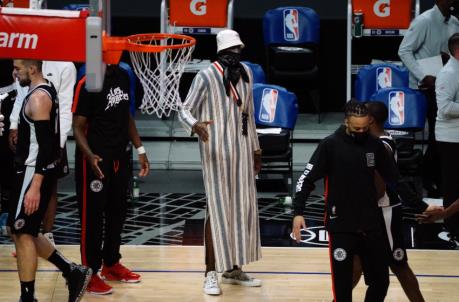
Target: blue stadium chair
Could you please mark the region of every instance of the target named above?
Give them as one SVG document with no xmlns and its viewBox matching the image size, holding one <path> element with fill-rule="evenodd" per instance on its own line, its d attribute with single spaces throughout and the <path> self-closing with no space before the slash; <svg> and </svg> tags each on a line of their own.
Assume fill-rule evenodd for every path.
<svg viewBox="0 0 459 302">
<path fill-rule="evenodd" d="M 78 11 L 85 10 L 89 10 L 89 4 L 68 4 L 63 7 L 64 10 L 71 10 Z"/>
<path fill-rule="evenodd" d="M 136 95 L 137 77 L 128 63 L 123 62 L 119 62 L 119 66 L 127 73 L 130 81 L 130 91 L 129 93 L 131 101 L 130 104 L 130 111 L 132 116 L 135 116 L 136 108 Z M 78 69 L 77 76 L 77 81 L 78 81 L 85 75 L 86 71 L 86 65 L 84 64 Z"/>
<path fill-rule="evenodd" d="M 253 76 L 253 82 L 254 84 L 259 83 L 266 83 L 266 80 L 265 73 L 261 65 L 247 61 L 242 61 L 242 63 L 246 65 L 251 69 Z"/>
<path fill-rule="evenodd" d="M 290 197 L 293 193 L 293 170 L 292 149 L 293 151 L 292 138 L 293 130 L 296 123 L 298 111 L 298 107 L 296 95 L 279 86 L 264 84 L 255 84 L 253 88 L 254 104 L 255 109 L 254 112 L 257 128 L 282 128 L 279 134 L 258 134 L 261 149 L 263 150 L 262 160 L 263 164 L 260 173 L 260 181 L 264 180 L 262 175 L 272 174 L 281 175 L 287 186 Z"/>
<path fill-rule="evenodd" d="M 409 87 L 409 73 L 407 69 L 393 64 L 373 64 L 362 67 L 357 74 L 355 84 L 355 98 L 359 101 L 368 101 L 373 94 L 381 89 L 396 87 Z"/>
<path fill-rule="evenodd" d="M 415 176 L 419 178 L 421 173 L 422 159 L 422 150 L 414 148 L 415 138 L 415 133 L 424 130 L 426 118 L 426 112 L 427 102 L 424 95 L 418 91 L 413 90 L 409 88 L 385 88 L 379 90 L 370 97 L 370 100 L 383 102 L 387 106 L 389 114 L 387 121 L 384 128 L 390 131 L 397 144 L 398 166 L 401 174 L 407 176 Z M 417 190 L 422 193 L 422 184 L 418 179 L 416 187 L 421 187 Z"/>
<path fill-rule="evenodd" d="M 269 83 L 277 84 L 283 86 L 299 95 L 311 100 L 315 109 L 318 113 L 320 123 L 320 105 L 318 89 L 319 85 L 318 77 L 319 75 L 318 60 L 318 56 L 320 29 L 320 19 L 318 14 L 312 9 L 305 7 L 282 7 L 269 10 L 265 13 L 263 20 L 263 29 L 267 60 L 267 73 Z"/>
</svg>

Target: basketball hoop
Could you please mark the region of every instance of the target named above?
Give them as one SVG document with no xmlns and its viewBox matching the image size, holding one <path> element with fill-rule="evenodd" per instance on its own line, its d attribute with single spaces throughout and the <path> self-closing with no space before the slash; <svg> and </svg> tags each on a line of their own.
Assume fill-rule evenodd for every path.
<svg viewBox="0 0 459 302">
<path fill-rule="evenodd" d="M 140 109 L 145 113 L 151 115 L 155 113 L 158 117 L 169 116 L 172 111 L 177 111 L 181 103 L 179 92 L 180 79 L 183 73 L 185 66 L 190 60 L 196 41 L 194 38 L 185 35 L 158 33 L 151 34 L 139 34 L 126 37 L 124 48 L 129 51 L 134 70 L 140 81 L 143 87 L 144 95 Z"/>
</svg>

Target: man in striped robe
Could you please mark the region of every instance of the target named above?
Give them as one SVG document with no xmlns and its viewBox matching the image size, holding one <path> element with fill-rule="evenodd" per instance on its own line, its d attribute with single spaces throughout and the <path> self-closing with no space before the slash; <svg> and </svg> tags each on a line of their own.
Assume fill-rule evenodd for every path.
<svg viewBox="0 0 459 302">
<path fill-rule="evenodd" d="M 261 167 L 261 153 L 255 127 L 252 88 L 252 75 L 248 67 L 240 63 L 240 54 L 244 45 L 240 39 L 238 33 L 232 30 L 223 30 L 217 36 L 218 60 L 196 75 L 186 99 L 180 110 L 179 118 L 186 130 L 198 135 L 202 161 L 204 182 L 207 198 L 207 211 L 205 227 L 206 275 L 204 286 L 204 293 L 218 296 L 221 292 L 218 281 L 217 272 L 223 272 L 222 282 L 247 286 L 261 286 L 261 280 L 251 278 L 242 271 L 242 266 L 261 258 L 259 225 L 255 178 Z"/>
</svg>

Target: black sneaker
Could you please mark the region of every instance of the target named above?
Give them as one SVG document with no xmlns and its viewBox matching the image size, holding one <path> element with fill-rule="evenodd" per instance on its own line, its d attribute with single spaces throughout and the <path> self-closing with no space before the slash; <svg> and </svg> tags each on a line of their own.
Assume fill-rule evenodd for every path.
<svg viewBox="0 0 459 302">
<path fill-rule="evenodd" d="M 80 301 L 84 294 L 87 286 L 92 275 L 92 269 L 82 265 L 78 265 L 73 263 L 71 266 L 71 270 L 70 274 L 67 279 L 66 277 L 69 294 L 69 302 L 76 302 Z"/>
</svg>

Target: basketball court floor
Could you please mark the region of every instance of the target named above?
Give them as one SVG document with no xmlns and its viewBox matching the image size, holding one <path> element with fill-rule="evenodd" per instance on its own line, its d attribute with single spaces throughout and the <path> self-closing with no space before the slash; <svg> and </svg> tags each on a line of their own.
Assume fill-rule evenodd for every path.
<svg viewBox="0 0 459 302">
<path fill-rule="evenodd" d="M 129 203 L 126 223 L 123 235 L 122 262 L 142 275 L 143 279 L 141 284 L 114 284 L 114 293 L 106 297 L 87 295 L 81 301 L 302 301 L 331 301 L 332 297 L 327 238 L 322 221 L 324 208 L 321 184 L 308 201 L 306 217 L 310 230 L 302 236 L 304 242 L 298 245 L 290 239 L 291 208 L 280 203 L 278 198 L 286 192 L 259 192 L 259 204 L 263 259 L 244 268 L 248 273 L 265 281 L 262 288 L 246 288 L 222 284 L 223 296 L 213 297 L 203 295 L 202 288 L 204 264 L 202 229 L 205 215 L 205 200 L 197 144 L 185 134 L 173 120 L 148 120 L 139 116 L 138 121 L 141 134 L 145 139 L 152 163 L 152 174 L 140 183 L 141 194 L 138 201 Z M 443 231 L 441 224 L 420 227 L 415 224 L 410 209 L 405 209 L 405 240 L 412 249 L 408 252 L 410 264 L 417 275 L 426 301 L 454 301 L 459 294 L 459 255 L 454 246 L 438 237 Z M 79 239 L 80 233 L 72 173 L 59 184 L 59 205 L 54 234 L 59 248 L 74 261 L 79 261 Z M 319 139 L 331 133 L 341 122 L 341 114 L 328 114 L 322 124 L 317 124 L 314 116 L 301 116 L 295 133 L 294 156 L 295 180 L 299 176 L 302 168 Z M 19 287 L 15 260 L 11 255 L 13 248 L 8 237 L 0 235 L 0 302 L 18 301 Z M 64 280 L 54 267 L 41 260 L 37 277 L 37 298 L 41 301 L 66 301 L 66 294 Z M 390 288 L 386 301 L 407 301 L 397 280 L 392 275 Z M 365 288 L 363 278 L 354 293 L 354 301 L 363 301 Z M 68 153 L 73 154 L 72 143 Z"/>
</svg>

